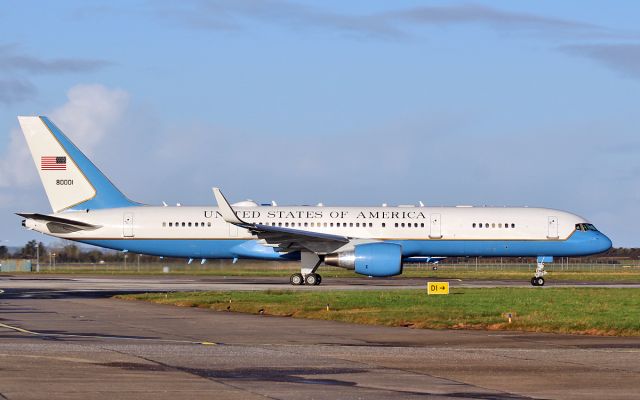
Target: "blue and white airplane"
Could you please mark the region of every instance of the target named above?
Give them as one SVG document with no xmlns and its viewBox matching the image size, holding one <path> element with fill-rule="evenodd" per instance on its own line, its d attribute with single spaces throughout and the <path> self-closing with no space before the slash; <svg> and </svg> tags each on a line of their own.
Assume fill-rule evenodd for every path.
<svg viewBox="0 0 640 400">
<path fill-rule="evenodd" d="M 291 274 L 290 283 L 296 285 L 318 285 L 322 278 L 316 271 L 322 264 L 346 268 L 366 276 L 383 277 L 401 274 L 404 262 L 428 261 L 434 256 L 537 257 L 538 265 L 530 284 L 544 286 L 544 264 L 559 256 L 582 256 L 604 252 L 612 246 L 610 239 L 581 217 L 564 211 L 543 208 L 471 207 L 467 206 L 447 207 L 404 206 L 390 207 L 261 206 L 249 201 L 230 204 L 218 188 L 212 188 L 218 207 L 150 206 L 131 201 L 45 116 L 25 116 L 18 118 L 53 211 L 49 214 L 21 213 L 24 227 L 52 236 L 116 250 L 152 255 L 206 260 L 215 259 L 300 260 L 300 273 Z"/>
</svg>

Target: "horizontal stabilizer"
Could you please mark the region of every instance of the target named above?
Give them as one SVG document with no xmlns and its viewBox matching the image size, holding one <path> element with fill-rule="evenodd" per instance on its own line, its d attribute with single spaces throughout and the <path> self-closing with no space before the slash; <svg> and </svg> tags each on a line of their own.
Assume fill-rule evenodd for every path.
<svg viewBox="0 0 640 400">
<path fill-rule="evenodd" d="M 78 228 L 80 228 L 75 230 L 92 230 L 97 229 L 101 227 L 100 225 L 95 225 L 79 221 L 59 217 L 36 213 L 16 213 L 20 216 L 29 219 L 45 222 L 52 222 L 58 224 L 69 225 Z"/>
</svg>

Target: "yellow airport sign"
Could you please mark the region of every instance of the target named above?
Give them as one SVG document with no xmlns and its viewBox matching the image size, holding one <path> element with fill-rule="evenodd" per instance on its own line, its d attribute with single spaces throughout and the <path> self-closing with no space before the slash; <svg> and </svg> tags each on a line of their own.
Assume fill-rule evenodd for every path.
<svg viewBox="0 0 640 400">
<path fill-rule="evenodd" d="M 428 295 L 443 294 L 449 294 L 449 282 L 427 282 L 427 289 Z"/>
</svg>

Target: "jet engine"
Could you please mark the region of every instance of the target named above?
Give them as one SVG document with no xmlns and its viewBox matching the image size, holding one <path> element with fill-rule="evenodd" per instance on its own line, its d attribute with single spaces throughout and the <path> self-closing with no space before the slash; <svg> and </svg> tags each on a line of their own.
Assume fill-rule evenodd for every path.
<svg viewBox="0 0 640 400">
<path fill-rule="evenodd" d="M 359 274 L 378 277 L 394 276 L 402 273 L 402 246 L 392 243 L 367 243 L 354 246 L 354 250 L 329 254 L 325 256 L 324 261 L 325 265 L 330 265 L 352 270 Z"/>
</svg>

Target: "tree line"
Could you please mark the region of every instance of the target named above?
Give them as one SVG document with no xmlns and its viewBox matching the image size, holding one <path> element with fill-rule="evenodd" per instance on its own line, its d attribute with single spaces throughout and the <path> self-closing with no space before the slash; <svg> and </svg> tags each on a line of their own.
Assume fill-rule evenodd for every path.
<svg viewBox="0 0 640 400">
<path fill-rule="evenodd" d="M 39 256 L 41 260 L 49 260 L 49 258 L 55 256 L 55 260 L 62 263 L 67 262 L 79 262 L 96 263 L 102 261 L 107 262 L 122 261 L 123 257 L 122 252 L 110 251 L 103 251 L 99 249 L 85 248 L 80 247 L 75 244 L 71 244 L 54 246 L 48 246 L 35 240 L 31 240 L 22 247 L 12 253 L 7 246 L 0 246 L 0 259 L 7 259 L 11 258 L 18 259 L 30 259 L 34 260 Z M 140 262 L 157 261 L 159 257 L 155 256 L 140 255 Z"/>
</svg>

